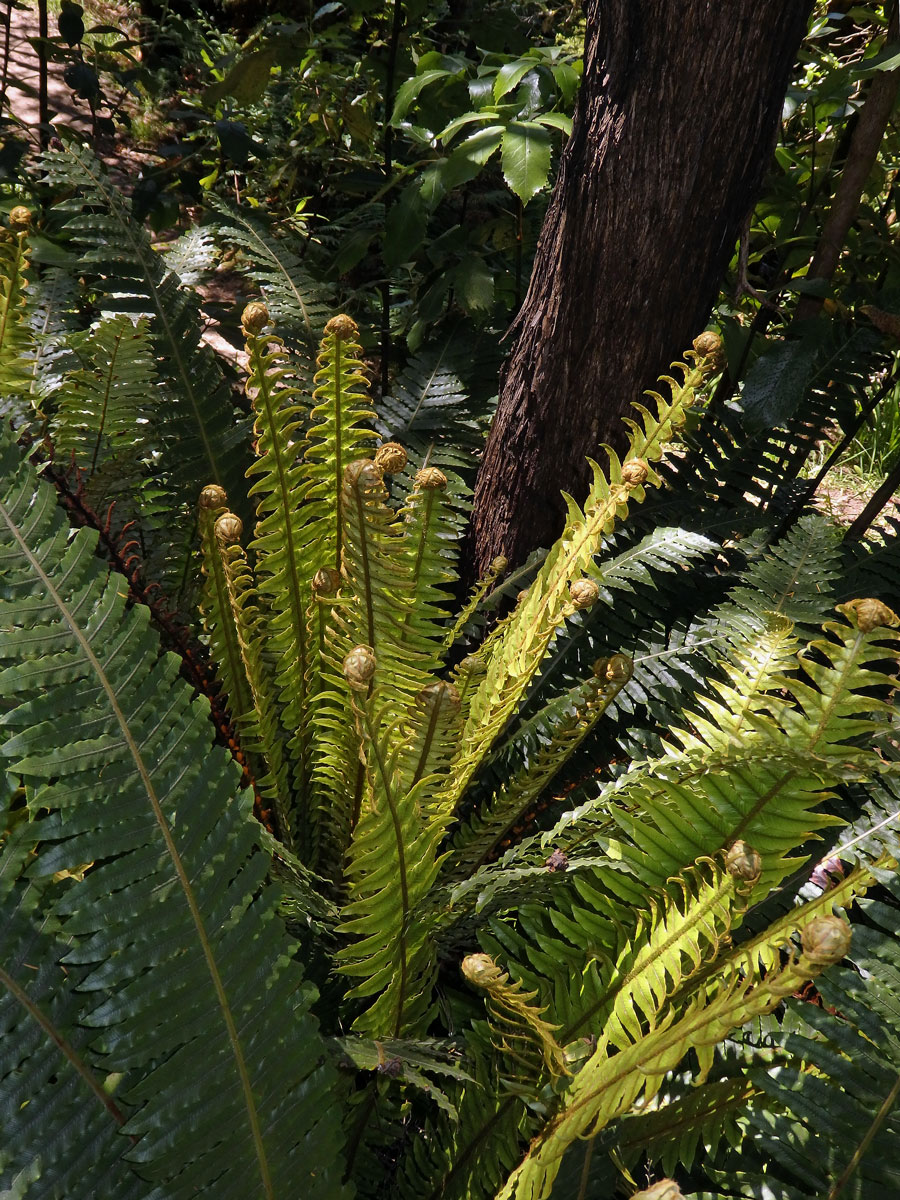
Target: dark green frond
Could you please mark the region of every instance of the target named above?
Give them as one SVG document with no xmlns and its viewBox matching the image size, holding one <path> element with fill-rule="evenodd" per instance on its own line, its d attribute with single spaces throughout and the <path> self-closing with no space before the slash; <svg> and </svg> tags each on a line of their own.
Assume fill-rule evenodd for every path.
<svg viewBox="0 0 900 1200">
<path fill-rule="evenodd" d="M 140 459 L 149 459 L 157 444 L 156 437 L 166 397 L 160 394 L 146 318 L 134 322 L 125 314 L 99 321 L 90 331 L 69 336 L 69 345 L 79 364 L 78 369 L 68 372 L 59 389 L 48 397 L 45 405 L 54 412 L 49 426 L 56 454 L 65 463 L 71 454 L 85 477 L 88 501 L 101 505 L 113 498 L 129 499 L 134 504 L 146 469 Z M 90 485 L 94 473 L 106 466 L 116 479 L 118 496 L 108 488 L 99 493 Z M 158 399 L 157 412 L 148 405 L 148 396 Z"/>
<path fill-rule="evenodd" d="M 94 538 L 87 530 L 69 537 L 48 484 L 36 483 L 30 466 L 7 443 L 1 452 L 7 494 L 0 505 L 0 563 L 4 584 L 0 618 L 0 686 L 6 699 L 4 755 L 8 769 L 23 779 L 41 856 L 34 873 L 42 879 L 62 870 L 85 872 L 62 893 L 49 912 L 67 946 L 56 959 L 79 974 L 81 992 L 90 994 L 91 1051 L 102 1055 L 106 1073 L 129 1072 L 126 1102 L 132 1107 L 124 1132 L 139 1139 L 128 1153 L 138 1170 L 159 1181 L 167 1196 L 185 1198 L 214 1186 L 217 1196 L 293 1197 L 298 1190 L 327 1199 L 340 1195 L 336 1110 L 322 1101 L 334 1086 L 287 941 L 274 912 L 275 898 L 264 884 L 268 864 L 227 754 L 212 746 L 205 708 L 177 678 L 177 662 L 159 652 L 144 609 L 127 607 L 119 588 L 93 557 Z M 258 1016 L 281 1012 L 262 1037 Z M 309 1143 L 317 1142 L 323 1158 L 310 1161 Z M 20 1155 L 40 1153 L 39 1145 L 16 1147 Z M 78 739 L 72 740 L 72 713 L 78 713 Z"/>
<path fill-rule="evenodd" d="M 151 1188 L 125 1160 L 135 1141 L 122 1130 L 135 1108 L 121 1097 L 135 1077 L 112 1074 L 103 1054 L 91 1045 L 97 1034 L 90 1021 L 96 993 L 77 990 L 87 975 L 87 970 L 61 964 L 69 947 L 30 919 L 26 885 L 5 896 L 0 936 L 0 1090 L 3 1096 L 3 1144 L 0 1153 L 0 1185 L 5 1195 L 58 1200 L 102 1195 L 110 1200 L 140 1200 L 150 1195 Z"/>
<path fill-rule="evenodd" d="M 99 288 L 99 309 L 105 314 L 124 313 L 148 316 L 150 332 L 160 372 L 173 394 L 160 430 L 163 471 L 179 499 L 192 507 L 199 489 L 209 480 L 224 486 L 240 510 L 244 461 L 243 432 L 235 422 L 230 394 L 212 350 L 202 344 L 197 297 L 184 289 L 152 247 L 147 233 L 131 216 L 125 201 L 89 149 L 68 138 L 58 150 L 47 153 L 42 161 L 48 183 L 70 196 L 59 203 L 55 211 L 67 220 L 65 228 L 82 255 L 77 268 Z"/>
<path fill-rule="evenodd" d="M 301 386 L 311 388 L 319 344 L 332 311 L 329 298 L 325 296 L 322 286 L 315 282 L 301 262 L 302 247 L 292 238 L 276 236 L 264 221 L 235 206 L 213 199 L 213 206 L 220 218 L 219 235 L 238 247 L 246 258 L 245 271 L 261 289 L 263 297 L 272 317 L 293 353 L 292 367 Z"/>
</svg>

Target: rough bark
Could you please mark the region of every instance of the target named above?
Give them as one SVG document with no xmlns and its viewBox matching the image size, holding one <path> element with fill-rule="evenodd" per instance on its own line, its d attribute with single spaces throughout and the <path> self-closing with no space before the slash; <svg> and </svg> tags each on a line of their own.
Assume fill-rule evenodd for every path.
<svg viewBox="0 0 900 1200">
<path fill-rule="evenodd" d="M 565 520 L 560 488 L 582 499 L 589 481 L 585 457 L 604 443 L 622 446 L 621 417 L 704 327 L 743 221 L 757 195 L 773 148 L 788 78 L 813 3 L 806 0 L 588 0 L 585 69 L 574 124 L 540 238 L 528 294 L 511 333 L 517 340 L 502 381 L 500 403 L 479 475 L 467 560 L 471 571 L 479 574 L 497 553 L 519 563 L 535 546 L 551 544 Z"/>
</svg>

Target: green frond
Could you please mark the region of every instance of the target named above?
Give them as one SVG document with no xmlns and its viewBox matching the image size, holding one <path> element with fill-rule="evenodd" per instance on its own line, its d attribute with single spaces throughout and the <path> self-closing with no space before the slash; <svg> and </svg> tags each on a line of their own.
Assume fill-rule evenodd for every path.
<svg viewBox="0 0 900 1200">
<path fill-rule="evenodd" d="M 836 951 L 837 937 L 823 931 L 817 939 L 804 942 L 804 952 L 791 955 L 786 964 L 762 977 L 733 976 L 710 1003 L 698 995 L 680 1016 L 670 1010 L 636 1041 L 609 1057 L 604 1037 L 563 1096 L 560 1111 L 533 1141 L 527 1154 L 498 1195 L 498 1200 L 546 1200 L 550 1195 L 562 1155 L 578 1138 L 595 1134 L 616 1117 L 630 1110 L 640 1096 L 645 1104 L 655 1096 L 665 1075 L 693 1049 L 704 1063 L 704 1050 L 709 1051 L 734 1029 L 771 1010 L 843 954 L 849 944 L 849 927 L 838 921 L 842 930 L 840 951 Z M 819 947 L 831 936 L 827 952 Z M 707 1073 L 701 1068 L 700 1081 Z"/>
<path fill-rule="evenodd" d="M 69 344 L 79 363 L 79 369 L 68 372 L 59 389 L 47 398 L 45 405 L 51 411 L 50 432 L 56 454 L 64 463 L 71 454 L 85 476 L 88 497 L 94 496 L 91 480 L 96 471 L 107 465 L 118 478 L 118 492 L 135 502 L 146 468 L 139 460 L 151 457 L 160 415 L 148 406 L 147 397 L 159 395 L 156 368 L 151 351 L 147 319 L 141 318 L 135 323 L 125 314 L 97 322 L 91 329 L 82 334 L 70 335 Z M 100 503 L 109 496 L 108 490 L 96 497 Z"/>
<path fill-rule="evenodd" d="M 309 535 L 301 502 L 304 481 L 301 462 L 303 413 L 295 390 L 287 382 L 281 340 L 252 326 L 268 317 L 248 306 L 244 319 L 250 372 L 246 387 L 255 415 L 254 432 L 257 458 L 246 474 L 253 482 L 248 494 L 256 504 L 256 532 L 250 547 L 255 557 L 255 573 L 261 617 L 260 636 L 264 636 L 272 671 L 279 720 L 288 734 L 289 781 L 298 809 L 294 822 L 297 845 L 309 849 L 309 832 L 304 827 L 303 805 L 310 779 L 307 685 L 310 668 L 309 623 L 313 567 Z"/>
<path fill-rule="evenodd" d="M 353 940 L 337 953 L 341 972 L 358 981 L 347 995 L 351 998 L 377 997 L 354 1021 L 353 1029 L 374 1037 L 416 1036 L 425 1031 L 431 1015 L 431 990 L 437 962 L 425 902 L 437 875 L 437 845 L 442 829 L 424 821 L 414 791 L 406 790 L 398 766 L 402 745 L 384 710 L 377 711 L 373 699 L 366 696 L 367 682 L 351 680 L 353 709 L 365 761 L 365 790 L 361 811 L 353 831 L 346 872 L 347 896 L 338 933 Z"/>
<path fill-rule="evenodd" d="M 238 714 L 242 719 L 248 748 L 261 754 L 267 769 L 258 782 L 261 793 L 274 804 L 280 833 L 288 848 L 292 848 L 292 820 L 293 812 L 286 741 L 288 736 L 282 725 L 277 702 L 277 687 L 265 649 L 264 627 L 255 580 L 246 552 L 239 542 L 242 531 L 240 520 L 234 514 L 224 513 L 215 521 L 213 532 L 220 561 L 216 570 L 224 579 L 244 681 L 252 699 L 252 715 Z M 243 685 L 235 663 L 228 666 L 236 671 L 235 688 L 240 689 Z"/>
<path fill-rule="evenodd" d="M 124 313 L 146 315 L 160 373 L 170 392 L 160 427 L 160 466 L 179 501 L 192 507 L 198 491 L 209 480 L 223 486 L 240 512 L 242 507 L 244 459 L 243 431 L 235 421 L 230 393 L 212 350 L 201 342 L 199 303 L 194 293 L 183 288 L 151 244 L 145 229 L 132 218 L 128 204 L 89 149 L 67 136 L 59 149 L 47 152 L 41 160 L 48 184 L 65 197 L 54 207 L 55 215 L 66 219 L 65 230 L 80 253 L 77 270 L 98 286 L 100 311 L 105 315 Z"/>
<path fill-rule="evenodd" d="M 834 585 L 840 573 L 841 530 L 822 514 L 813 512 L 803 516 L 781 542 L 772 543 L 766 540 L 763 554 L 751 557 L 741 584 L 731 590 L 726 605 L 718 614 L 721 621 L 735 624 L 740 631 L 747 626 L 740 621 L 770 612 L 777 613 L 805 631 L 818 630 L 832 610 Z"/>
<path fill-rule="evenodd" d="M 624 654 L 596 661 L 591 678 L 551 703 L 518 732 L 517 742 L 529 745 L 526 763 L 518 773 L 497 791 L 484 809 L 477 811 L 455 835 L 445 874 L 450 878 L 466 876 L 483 864 L 505 834 L 544 791 L 588 735 L 621 689 L 631 677 L 632 664 Z"/>
<path fill-rule="evenodd" d="M 245 210 L 211 196 L 210 204 L 220 217 L 218 235 L 239 248 L 245 260 L 240 265 L 260 288 L 267 307 L 292 352 L 290 367 L 299 385 L 305 388 L 311 387 L 319 345 L 332 311 L 330 300 L 302 264 L 300 256 L 302 248 L 293 238 L 275 235 L 270 226 L 257 216 L 252 216 Z"/>
<path fill-rule="evenodd" d="M 830 640 L 819 640 L 789 660 L 785 658 L 789 629 L 777 622 L 770 637 L 743 651 L 734 648 L 728 683 L 718 686 L 718 700 L 704 701 L 705 712 L 688 731 L 674 731 L 685 752 L 672 749 L 662 758 L 638 765 L 602 790 L 598 798 L 565 815 L 548 839 L 566 854 L 594 835 L 605 852 L 626 862 L 642 885 L 657 885 L 700 856 L 715 853 L 739 838 L 750 843 L 764 858 L 761 891 L 778 884 L 800 861 L 788 857 L 814 834 L 837 820 L 820 809 L 838 783 L 879 772 L 881 762 L 871 749 L 846 744 L 874 727 L 871 714 L 885 710 L 869 689 L 891 686 L 874 664 L 898 653 L 887 630 L 862 632 L 851 625 L 830 622 Z M 606 837 L 610 815 L 622 831 L 619 837 Z M 730 729 L 741 733 L 740 747 L 733 742 Z M 815 686 L 797 676 L 798 667 Z M 790 661 L 792 674 L 782 671 Z"/>
<path fill-rule="evenodd" d="M 742 1124 L 749 1104 L 760 1092 L 760 1086 L 742 1074 L 731 1078 L 711 1080 L 673 1097 L 657 1096 L 646 1111 L 623 1118 L 615 1127 L 616 1154 L 632 1169 L 646 1157 L 650 1162 L 658 1163 L 665 1174 L 671 1177 L 680 1163 L 690 1167 L 700 1158 L 701 1147 L 712 1159 L 723 1142 L 735 1147 L 740 1144 L 743 1134 Z M 579 1167 L 577 1155 L 572 1154 L 573 1166 Z M 563 1184 L 562 1171 L 557 1184 Z"/>
<path fill-rule="evenodd" d="M 28 397 L 31 387 L 35 351 L 34 341 L 27 317 L 26 299 L 29 247 L 27 230 L 29 222 L 24 220 L 7 229 L 0 229 L 0 392 L 3 396 L 0 413 L 14 415 L 19 423 L 28 416 Z"/>
<path fill-rule="evenodd" d="M 875 900 L 862 901 L 864 920 L 854 925 L 851 965 L 833 967 L 816 982 L 822 1006 L 795 999 L 787 1000 L 788 1011 L 775 1035 L 774 1063 L 760 1063 L 748 1076 L 757 1090 L 745 1113 L 746 1132 L 738 1153 L 721 1154 L 708 1173 L 725 1189 L 739 1170 L 743 1196 L 836 1200 L 837 1196 L 865 1200 L 868 1196 L 891 1195 L 900 1185 L 895 1149 L 900 1130 L 900 1025 L 897 1014 L 898 975 L 895 909 Z"/>
<path fill-rule="evenodd" d="M 438 669 L 445 644 L 445 631 L 450 601 L 448 586 L 456 579 L 455 564 L 459 543 L 458 521 L 444 498 L 449 480 L 444 472 L 432 467 L 416 472 L 413 487 L 399 515 L 403 527 L 402 560 L 410 581 L 408 596 L 409 611 L 404 618 L 401 638 L 426 655 L 431 671 Z"/>
<path fill-rule="evenodd" d="M 64 944 L 49 967 L 54 976 L 71 969 L 89 1016 L 91 1054 L 102 1055 L 104 1076 L 127 1072 L 125 1136 L 138 1139 L 127 1151 L 134 1168 L 172 1198 L 214 1190 L 219 1197 L 316 1195 L 329 1200 L 340 1195 L 336 1109 L 329 1101 L 335 1082 L 291 956 L 291 946 L 275 916 L 275 896 L 263 886 L 269 860 L 258 848 L 256 828 L 226 753 L 212 745 L 205 707 L 177 677 L 177 660 L 160 655 L 144 609 L 128 606 L 119 588 L 93 556 L 95 538 L 88 530 L 69 536 L 52 491 L 7 442 L 0 452 L 7 489 L 0 506 L 0 566 L 4 584 L 0 615 L 0 672 L 7 770 L 23 780 L 40 856 L 31 872 L 40 879 L 68 870 L 69 883 L 45 914 Z M 15 1153 L 25 1165 L 46 1151 L 43 1126 L 36 1142 L 16 1144 Z M 52 1076 L 47 1104 L 68 1106 L 71 1093 Z M 281 1014 L 260 1037 L 256 1023 L 261 1012 Z M 59 1048 L 44 1027 L 44 1050 L 56 1056 Z M 65 1171 L 65 1162 L 46 1163 L 48 1174 Z M 316 1143 L 323 1159 L 309 1160 L 309 1144 Z M 78 713 L 78 739 L 72 740 L 72 713 Z M 97 1195 L 93 1189 L 65 1193 L 67 1197 Z"/>
<path fill-rule="evenodd" d="M 539 1120 L 522 1097 L 501 1088 L 487 1029 L 476 1025 L 469 1039 L 470 1057 L 466 1066 L 471 1079 L 450 1094 L 457 1112 L 456 1120 L 448 1120 L 442 1112 L 427 1122 L 423 1136 L 415 1138 L 401 1165 L 398 1188 L 402 1200 L 488 1200 L 493 1197 L 515 1164 L 527 1140 L 539 1126 Z"/>
<path fill-rule="evenodd" d="M 498 556 L 492 562 L 484 574 L 474 585 L 470 595 L 453 624 L 447 631 L 444 638 L 444 649 L 450 649 L 461 636 L 472 618 L 484 602 L 508 567 L 508 561 L 504 556 Z"/>
<path fill-rule="evenodd" d="M 558 1028 L 548 1023 L 543 1016 L 544 1008 L 533 1003 L 538 991 L 526 992 L 519 981 L 511 981 L 508 973 L 499 968 L 488 954 L 472 954 L 463 959 L 462 972 L 467 981 L 485 993 L 492 1044 L 498 1056 L 501 1071 L 516 1082 L 523 1070 L 526 1081 L 536 1081 L 545 1074 L 552 1078 L 560 1078 L 570 1074 L 563 1050 L 554 1036 Z"/>
<path fill-rule="evenodd" d="M 445 1043 L 431 1039 L 422 1039 L 414 1041 L 391 1039 L 371 1040 L 356 1036 L 338 1039 L 338 1044 L 355 1068 L 407 1083 L 419 1090 L 452 1120 L 457 1118 L 457 1111 L 448 1094 L 438 1086 L 437 1081 L 471 1082 L 471 1077 L 461 1064 L 459 1050 L 453 1043 Z"/>
<path fill-rule="evenodd" d="M 372 694 L 391 707 L 391 722 L 401 718 L 419 691 L 429 682 L 423 654 L 407 653 L 399 636 L 407 612 L 410 577 L 401 558 L 402 533 L 388 502 L 381 469 L 371 459 L 357 459 L 345 468 L 340 496 L 340 546 L 342 570 L 338 576 L 331 567 L 322 567 L 321 580 L 335 579 L 319 600 L 318 623 L 329 623 L 318 640 L 324 650 L 320 689 L 314 698 L 313 716 L 317 742 L 317 756 L 314 772 L 316 786 L 317 870 L 335 879 L 339 876 L 343 856 L 359 816 L 364 786 L 358 731 L 348 717 L 350 694 L 343 670 L 343 659 L 357 646 L 367 647 L 375 655 L 375 676 L 371 683 Z M 339 586 L 340 590 L 334 602 L 327 595 Z M 330 605 L 330 621 L 325 615 Z"/>
<path fill-rule="evenodd" d="M 422 689 L 414 699 L 401 723 L 400 734 L 402 749 L 398 759 L 398 775 L 402 789 L 414 794 L 424 820 L 429 827 L 444 832 L 453 815 L 453 810 L 446 805 L 444 797 L 454 756 L 457 750 L 462 727 L 462 717 L 459 693 L 453 685 L 441 680 Z"/>
<path fill-rule="evenodd" d="M 402 526 L 387 502 L 387 491 L 377 463 L 360 459 L 345 471 L 341 498 L 344 533 L 342 563 L 349 599 L 339 610 L 349 645 L 367 644 L 375 651 L 378 662 L 376 686 L 383 681 L 397 704 L 408 701 L 429 681 L 429 671 L 432 666 L 428 635 L 433 625 L 428 610 L 417 611 L 412 607 L 415 559 L 404 539 Z"/>
<path fill-rule="evenodd" d="M 392 382 L 389 391 L 379 401 L 379 423 L 388 438 L 398 441 L 406 447 L 412 459 L 424 466 L 436 467 L 447 473 L 469 478 L 472 462 L 471 453 L 481 448 L 486 430 L 486 414 L 475 413 L 462 384 L 452 365 L 453 344 L 451 338 L 442 347 L 423 350 L 412 356 Z M 467 340 L 464 352 L 467 357 L 471 355 L 471 343 Z"/>
<path fill-rule="evenodd" d="M 364 373 L 357 327 L 349 317 L 339 316 L 328 323 L 318 358 L 307 447 L 304 456 L 304 502 L 307 521 L 317 525 L 315 540 L 320 556 L 315 569 L 326 567 L 339 571 L 342 567 L 343 540 L 340 504 L 345 469 L 349 463 L 368 456 L 378 439 L 367 426 L 375 417 L 370 405 L 368 381 Z"/>
<path fill-rule="evenodd" d="M 236 725 L 241 726 L 254 710 L 254 700 L 242 659 L 240 639 L 230 598 L 223 556 L 215 532 L 216 520 L 228 511 L 228 498 L 223 489 L 213 483 L 202 490 L 198 504 L 198 522 L 203 580 L 200 602 L 201 615 L 216 673 L 229 714 Z"/>
<path fill-rule="evenodd" d="M 520 702 L 566 616 L 581 607 L 587 607 L 599 597 L 599 586 L 591 583 L 597 572 L 593 559 L 617 523 L 627 516 L 631 503 L 644 501 L 645 485 L 657 487 L 661 479 L 651 464 L 660 459 L 664 446 L 681 425 L 705 372 L 699 367 L 690 372 L 686 367 L 684 386 L 674 387 L 671 403 L 657 398 L 657 416 L 638 404 L 642 424 L 631 422 L 632 438 L 624 467 L 613 452 L 609 451 L 609 480 L 596 463 L 592 464 L 593 482 L 583 511 L 568 497 L 568 519 L 562 535 L 549 553 L 535 579 L 510 616 L 501 622 L 481 651 L 488 669 L 471 702 L 463 744 L 464 748 L 456 765 L 457 795 L 461 794 L 476 767 Z M 589 604 L 574 601 L 569 587 L 580 585 L 585 574 L 596 592 Z"/>
</svg>

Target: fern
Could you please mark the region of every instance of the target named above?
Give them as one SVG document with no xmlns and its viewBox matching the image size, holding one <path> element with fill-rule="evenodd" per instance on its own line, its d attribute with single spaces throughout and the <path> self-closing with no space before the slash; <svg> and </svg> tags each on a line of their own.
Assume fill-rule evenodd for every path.
<svg viewBox="0 0 900 1200">
<path fill-rule="evenodd" d="M 77 1087 L 94 1098 L 70 1128 L 97 1130 L 98 1160 L 124 1194 L 342 1194 L 336 1112 L 345 1114 L 348 1178 L 363 1195 L 522 1200 L 614 1185 L 616 1168 L 638 1169 L 637 1145 L 667 1169 L 695 1163 L 700 1142 L 721 1154 L 785 1111 L 771 1068 L 807 1061 L 782 1038 L 800 1026 L 780 1019 L 787 998 L 848 950 L 844 913 L 895 870 L 891 676 L 900 651 L 894 614 L 882 602 L 845 595 L 845 567 L 865 578 L 878 544 L 847 554 L 820 519 L 784 517 L 773 476 L 746 490 L 730 447 L 696 479 L 704 512 L 724 478 L 735 490 L 718 526 L 648 526 L 687 482 L 662 462 L 711 366 L 698 352 L 631 423 L 626 461 L 611 455 L 556 546 L 510 574 L 502 562 L 455 614 L 455 545 L 466 500 L 465 463 L 440 425 L 461 394 L 445 353 L 413 360 L 379 422 L 371 408 L 356 325 L 345 316 L 327 323 L 311 397 L 304 357 L 276 332 L 265 304 L 245 309 L 254 459 L 247 473 L 254 528 L 218 482 L 199 493 L 203 629 L 217 663 L 219 730 L 239 761 L 271 832 L 253 826 L 239 779 L 148 629 L 146 616 L 97 573 L 91 533 L 70 536 L 12 447 L 0 592 L 0 642 L 10 831 L 0 873 L 16 939 L 71 975 L 43 974 L 32 1004 L 54 1018 L 0 1060 L 4 1079 L 22 1069 L 43 1079 L 34 1105 L 19 1106 L 3 1184 L 46 1170 L 33 1141 L 40 1121 L 64 1133 Z M 106 316 L 79 373 L 64 372 L 55 437 L 101 475 L 125 443 L 155 484 L 170 477 L 153 450 L 170 436 L 149 426 L 128 442 L 129 377 L 112 353 L 116 337 L 154 339 L 155 317 Z M 820 892 L 805 880 L 827 844 L 858 863 Z M 36 1059 L 55 1028 L 72 1051 L 56 1093 Z M 321 995 L 301 984 L 281 922 L 294 934 Z M 123 217 L 95 198 L 71 232 Z M 22 1028 L 22 971 L 15 968 L 4 1003 Z M 120 300 L 141 307 L 141 287 L 109 276 Z M 96 401 L 101 378 L 118 394 L 109 421 Z M 269 297 L 288 285 L 274 245 Z M 81 718 L 76 742 L 67 746 L 64 724 L 74 705 Z M 69 1169 L 46 1172 L 51 1187 L 70 1188 Z M 477 418 L 462 434 L 473 450 L 481 434 Z M 708 1154 L 705 1180 L 722 1179 Z M 727 415 L 721 444 L 738 434 Z M 128 354 L 129 371 L 151 357 Z"/>
<path fill-rule="evenodd" d="M 238 247 L 245 257 L 247 273 L 260 288 L 264 301 L 293 353 L 292 364 L 298 386 L 309 388 L 313 379 L 318 346 L 332 311 L 319 286 L 301 263 L 302 248 L 289 238 L 277 237 L 263 221 L 232 205 L 214 200 L 213 206 L 219 217 L 218 234 Z"/>
<path fill-rule="evenodd" d="M 27 234 L 31 219 L 31 212 L 23 206 L 15 206 L 10 215 L 10 227 L 0 232 L 0 386 L 3 396 L 2 415 L 12 414 L 20 424 L 28 415 L 25 398 L 30 391 L 32 363 L 34 355 L 32 335 L 26 318 L 26 294 L 29 250 Z"/>
<path fill-rule="evenodd" d="M 736 1167 L 744 1189 L 780 1197 L 826 1197 L 888 1194 L 896 1188 L 897 1099 L 900 1092 L 897 1052 L 895 910 L 874 899 L 863 903 L 866 920 L 855 927 L 852 957 L 855 967 L 832 968 L 817 984 L 822 1007 L 792 1000 L 782 1029 L 776 1037 L 775 1061 L 769 1068 L 760 1063 L 749 1076 L 755 1093 L 745 1114 L 740 1164 L 726 1154 L 709 1171 L 730 1196 Z"/>
<path fill-rule="evenodd" d="M 90 151 L 70 139 L 42 158 L 47 182 L 71 197 L 58 203 L 55 214 L 66 219 L 65 230 L 80 252 L 79 269 L 102 288 L 99 307 L 105 314 L 124 313 L 146 316 L 161 373 L 171 393 L 161 433 L 162 466 L 179 500 L 192 502 L 201 485 L 210 480 L 224 486 L 235 504 L 241 498 L 242 437 L 232 418 L 232 405 L 220 370 L 210 349 L 201 343 L 197 299 L 184 289 L 152 248 L 145 230 L 132 219 L 122 198 Z"/>
<path fill-rule="evenodd" d="M 338 1148 L 333 1112 L 323 1112 L 319 1090 L 330 1078 L 306 1000 L 297 1003 L 298 974 L 288 961 L 289 946 L 273 918 L 273 896 L 262 887 L 268 864 L 224 756 L 210 748 L 206 714 L 175 677 L 177 663 L 158 656 L 143 610 L 128 610 L 115 580 L 105 580 L 93 557 L 94 539 L 87 530 L 68 538 L 48 485 L 35 483 L 29 465 L 4 441 L 3 474 L 11 482 L 0 508 L 0 555 L 4 579 L 0 644 L 8 768 L 24 779 L 34 841 L 42 843 L 38 877 L 91 868 L 51 903 L 46 916 L 59 927 L 62 944 L 51 959 L 74 970 L 85 1012 L 80 1021 L 97 1029 L 92 1054 L 102 1053 L 105 1073 L 128 1073 L 126 1147 L 139 1177 L 159 1180 L 169 1195 L 187 1195 L 214 1185 L 218 1195 L 288 1195 L 304 1177 L 309 1193 L 332 1197 L 341 1191 L 332 1171 L 310 1166 L 305 1147 L 311 1137 Z M 39 1160 L 43 1126 L 14 1141 L 7 1179 Z M 264 1041 L 251 1030 L 258 1011 L 275 1002 L 295 1018 Z M 8 976 L 4 1006 L 38 1013 L 21 985 Z M 47 1079 L 52 1095 L 40 1100 L 59 1121 L 71 1092 Z M 188 1117 L 200 1105 L 207 1116 L 202 1132 Z M 78 738 L 70 739 L 72 710 L 80 714 Z M 56 1053 L 48 1024 L 41 1035 Z M 3 1040 L 13 1055 L 15 1038 Z"/>
<path fill-rule="evenodd" d="M 64 461 L 70 456 L 85 478 L 88 502 L 101 506 L 104 500 L 125 498 L 124 512 L 128 513 L 137 500 L 145 470 L 141 461 L 152 456 L 155 442 L 153 435 L 160 422 L 158 414 L 147 408 L 147 396 L 157 393 L 156 369 L 150 353 L 147 323 L 142 319 L 135 325 L 126 315 L 100 322 L 86 334 L 69 336 L 69 345 L 81 368 L 68 372 L 59 389 L 48 397 L 47 406 L 54 411 L 49 425 L 56 455 Z M 115 483 L 101 489 L 91 485 L 97 471 L 109 474 Z"/>
</svg>

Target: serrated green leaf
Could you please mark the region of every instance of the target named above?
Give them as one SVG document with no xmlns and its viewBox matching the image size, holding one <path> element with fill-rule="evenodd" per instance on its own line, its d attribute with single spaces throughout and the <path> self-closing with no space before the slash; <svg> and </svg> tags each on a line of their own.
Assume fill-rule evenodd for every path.
<svg viewBox="0 0 900 1200">
<path fill-rule="evenodd" d="M 508 185 L 525 205 L 547 183 L 551 162 L 551 143 L 549 134 L 545 128 L 535 122 L 510 122 L 504 133 L 502 143 L 502 165 L 504 177 Z"/>
</svg>

